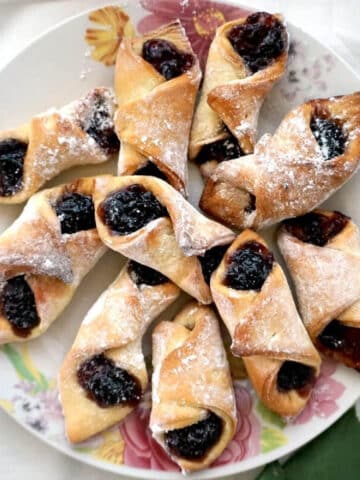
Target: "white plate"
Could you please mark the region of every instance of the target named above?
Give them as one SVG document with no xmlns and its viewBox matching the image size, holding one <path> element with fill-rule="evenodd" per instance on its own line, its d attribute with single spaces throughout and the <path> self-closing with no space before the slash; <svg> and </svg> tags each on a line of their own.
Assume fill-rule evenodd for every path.
<svg viewBox="0 0 360 480">
<path fill-rule="evenodd" d="M 79 325 L 85 314 L 98 296 L 116 276 L 123 262 L 119 255 L 110 251 L 82 283 L 71 304 L 42 338 L 20 345 L 7 345 L 0 352 L 1 379 L 0 388 L 0 404 L 16 420 L 44 441 L 73 457 L 102 469 L 140 478 L 170 480 L 182 477 L 152 440 L 145 428 L 149 412 L 149 400 L 148 395 L 138 409 L 121 424 L 78 447 L 71 447 L 64 437 L 64 425 L 56 389 L 56 376 L 64 355 L 71 345 Z M 113 69 L 91 60 L 83 34 L 90 25 L 87 12 L 58 25 L 35 41 L 0 72 L 0 129 L 20 125 L 34 114 L 53 106 L 60 106 L 99 85 L 112 85 Z M 293 451 L 326 429 L 352 405 L 360 394 L 360 377 L 355 372 L 333 363 L 325 362 L 310 403 L 298 421 L 289 425 L 263 408 L 246 381 L 234 380 L 239 406 L 239 427 L 235 439 L 215 467 L 196 475 L 196 478 L 215 478 L 237 473 L 260 466 Z M 261 114 L 259 133 L 272 132 L 289 109 L 310 98 L 349 93 L 359 88 L 359 80 L 351 69 L 324 46 L 300 30 L 289 25 L 292 46 L 287 75 L 273 90 L 264 104 Z M 151 28 L 178 16 L 184 21 L 196 49 L 203 51 L 210 38 L 202 36 L 214 19 L 233 18 L 239 15 L 239 10 L 228 5 L 214 4 L 202 0 L 199 10 L 194 12 L 194 1 L 144 0 L 141 6 L 135 1 L 124 7 L 136 26 L 141 22 L 140 28 Z M 328 201 L 326 205 L 350 215 L 360 224 L 360 199 L 359 176 L 356 176 L 339 192 Z M 115 162 L 108 165 L 73 169 L 61 175 L 48 185 L 54 185 L 65 182 L 79 176 L 115 171 Z M 5 229 L 21 211 L 21 206 L 1 206 L 0 211 L 0 230 Z M 191 166 L 191 200 L 196 205 L 201 189 L 201 180 L 195 167 Z M 273 244 L 271 229 L 265 235 L 279 256 Z M 156 12 L 146 11 L 142 6 L 150 6 L 156 4 Z"/>
</svg>

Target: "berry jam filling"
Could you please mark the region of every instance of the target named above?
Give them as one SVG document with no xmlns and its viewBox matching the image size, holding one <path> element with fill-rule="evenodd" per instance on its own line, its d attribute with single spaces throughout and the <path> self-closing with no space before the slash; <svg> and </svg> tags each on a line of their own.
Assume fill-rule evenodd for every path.
<svg viewBox="0 0 360 480">
<path fill-rule="evenodd" d="M 152 39 L 147 41 L 143 44 L 142 55 L 143 59 L 148 62 L 162 75 L 168 80 L 179 76 L 191 68 L 194 62 L 194 58 L 192 54 L 182 52 L 173 44 L 163 39 Z"/>
<path fill-rule="evenodd" d="M 93 200 L 92 202 L 92 197 L 76 193 L 69 194 L 65 194 L 57 203 L 55 207 L 56 213 L 60 220 L 61 226 L 61 234 L 72 234 L 81 231 L 92 229 L 96 227 Z"/>
<path fill-rule="evenodd" d="M 343 230 L 350 218 L 338 212 L 333 212 L 329 217 L 320 213 L 311 212 L 303 216 L 288 220 L 284 222 L 286 231 L 303 242 L 310 243 L 317 246 L 324 246 L 329 241 Z"/>
<path fill-rule="evenodd" d="M 121 235 L 128 235 L 138 230 L 147 225 L 151 221 L 161 217 L 168 217 L 168 213 L 166 209 L 156 198 L 151 192 L 146 190 L 142 185 L 137 184 L 133 184 L 109 195 L 100 206 L 100 213 L 106 225 L 110 227 L 115 232 Z"/>
<path fill-rule="evenodd" d="M 108 358 L 103 354 L 98 354 L 83 363 L 79 368 L 77 374 L 78 381 L 81 386 L 87 393 L 88 398 L 94 401 L 102 408 L 114 406 L 122 404 L 134 404 L 140 400 L 141 396 L 141 388 L 138 381 L 125 370 L 115 365 L 114 361 Z"/>
<path fill-rule="evenodd" d="M 88 115 L 86 115 L 81 125 L 81 127 L 89 136 L 93 138 L 100 147 L 108 154 L 113 154 L 118 152 L 120 147 L 120 143 L 114 129 L 114 125 L 110 108 L 102 96 L 98 94 L 93 101 Z"/>
<path fill-rule="evenodd" d="M 151 176 L 158 178 L 167 182 L 168 180 L 166 176 L 153 162 L 149 161 L 146 165 L 140 168 L 135 172 L 134 171 L 134 175 L 138 175 Z"/>
<path fill-rule="evenodd" d="M 2 295 L 2 312 L 11 325 L 15 334 L 22 337 L 26 337 L 30 334 L 32 329 L 39 325 L 40 321 L 37 310 L 34 294 L 24 276 L 18 276 L 10 279 L 6 282 Z"/>
<path fill-rule="evenodd" d="M 128 268 L 128 272 L 131 278 L 135 284 L 139 286 L 144 284 L 147 285 L 154 286 L 158 285 L 163 284 L 169 281 L 167 277 L 163 275 L 159 272 L 149 267 L 143 265 L 134 261 L 129 261 Z"/>
<path fill-rule="evenodd" d="M 204 163 L 212 160 L 216 160 L 218 162 L 226 161 L 240 157 L 244 155 L 244 153 L 241 148 L 236 138 L 229 132 L 229 136 L 224 139 L 203 146 L 201 150 L 196 158 L 196 162 L 200 165 Z"/>
<path fill-rule="evenodd" d="M 284 25 L 273 15 L 263 12 L 258 12 L 249 16 L 244 23 L 233 27 L 228 34 L 228 38 L 235 51 L 240 55 L 251 72 L 254 73 L 266 67 L 274 61 L 287 48 L 287 34 Z"/>
<path fill-rule="evenodd" d="M 300 395 L 307 396 L 315 382 L 315 373 L 313 368 L 304 364 L 292 361 L 285 361 L 282 365 L 278 373 L 277 380 L 277 386 L 280 391 L 286 392 L 290 390 L 297 390 Z"/>
<path fill-rule="evenodd" d="M 341 126 L 334 121 L 324 118 L 313 116 L 310 123 L 310 127 L 315 138 L 321 150 L 324 160 L 329 160 L 343 154 L 345 150 L 346 137 Z"/>
<path fill-rule="evenodd" d="M 337 320 L 332 320 L 319 335 L 317 338 L 316 345 L 320 351 L 333 358 L 340 361 L 353 368 L 360 370 L 360 328 L 351 327 L 343 324 Z"/>
<path fill-rule="evenodd" d="M 0 141 L 0 196 L 8 197 L 13 195 L 21 189 L 22 184 L 24 159 L 27 151 L 28 145 L 24 142 L 11 138 Z"/>
<path fill-rule="evenodd" d="M 221 436 L 222 430 L 222 421 L 218 416 L 211 412 L 210 412 L 207 418 L 197 423 L 184 428 L 168 431 L 165 435 L 165 443 L 171 454 L 184 459 L 193 460 L 200 459 L 214 446 Z"/>
<path fill-rule="evenodd" d="M 230 255 L 227 261 L 228 266 L 224 282 L 225 285 L 237 290 L 255 290 L 260 291 L 273 266 L 274 258 L 271 252 L 263 245 L 255 241 L 248 241 L 237 250 Z"/>
<path fill-rule="evenodd" d="M 219 265 L 225 253 L 229 246 L 230 245 L 222 245 L 220 246 L 216 246 L 206 251 L 204 255 L 198 257 L 201 265 L 203 275 L 206 282 L 209 286 L 212 273 L 214 272 Z"/>
</svg>

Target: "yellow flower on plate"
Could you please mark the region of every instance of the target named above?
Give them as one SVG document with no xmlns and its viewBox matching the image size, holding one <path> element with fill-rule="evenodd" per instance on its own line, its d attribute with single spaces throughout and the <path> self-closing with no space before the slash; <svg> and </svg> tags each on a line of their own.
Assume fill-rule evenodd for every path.
<svg viewBox="0 0 360 480">
<path fill-rule="evenodd" d="M 108 6 L 91 12 L 89 15 L 89 20 L 104 27 L 102 28 L 87 28 L 85 35 L 85 40 L 92 48 L 93 46 L 91 55 L 94 60 L 104 63 L 107 67 L 115 64 L 116 56 L 117 51 L 122 38 L 133 36 L 135 31 L 128 15 L 120 8 L 116 6 Z"/>
<path fill-rule="evenodd" d="M 1 407 L 6 411 L 10 413 L 12 413 L 14 410 L 13 404 L 8 400 L 4 399 L 0 399 L 0 407 Z"/>
<path fill-rule="evenodd" d="M 97 459 L 105 461 L 110 463 L 117 464 L 123 464 L 124 446 L 124 441 L 118 428 L 116 430 L 112 429 L 101 434 L 103 441 L 101 445 L 92 451 L 91 455 Z"/>
</svg>

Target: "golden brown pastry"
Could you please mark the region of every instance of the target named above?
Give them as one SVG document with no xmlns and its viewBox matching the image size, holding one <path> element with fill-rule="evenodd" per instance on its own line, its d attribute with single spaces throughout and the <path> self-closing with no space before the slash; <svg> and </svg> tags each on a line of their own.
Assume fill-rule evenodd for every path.
<svg viewBox="0 0 360 480">
<path fill-rule="evenodd" d="M 150 422 L 150 427 L 154 437 L 185 473 L 206 468 L 221 454 L 231 440 L 236 430 L 237 421 L 234 394 L 229 368 L 216 316 L 211 308 L 202 306 L 192 302 L 179 313 L 173 322 L 162 321 L 153 331 L 153 367 L 152 389 L 153 401 Z"/>
<path fill-rule="evenodd" d="M 261 400 L 268 408 L 282 416 L 295 416 L 304 408 L 309 398 L 320 368 L 320 358 L 309 337 L 296 309 L 285 275 L 262 238 L 250 230 L 245 230 L 236 239 L 226 253 L 220 265 L 211 277 L 211 289 L 214 301 L 232 337 L 232 351 L 234 355 L 242 357 L 250 379 Z"/>
<path fill-rule="evenodd" d="M 306 215 L 286 221 L 280 229 L 278 239 L 279 246 L 292 276 L 295 286 L 302 318 L 311 338 L 320 352 L 356 369 L 360 369 L 360 235 L 358 228 L 350 218 L 338 212 L 316 210 Z"/>
<path fill-rule="evenodd" d="M 142 338 L 149 324 L 178 297 L 180 290 L 165 277 L 157 272 L 134 262 L 129 261 L 117 278 L 102 294 L 85 317 L 74 342 L 61 367 L 59 378 L 59 388 L 65 419 L 67 437 L 72 443 L 80 442 L 118 422 L 131 412 L 139 401 L 148 383 L 148 377 L 142 350 Z"/>
<path fill-rule="evenodd" d="M 115 89 L 119 107 L 116 116 L 116 130 L 121 141 L 121 147 L 118 168 L 118 175 L 147 174 L 164 179 L 184 195 L 187 189 L 187 155 L 190 130 L 195 100 L 201 77 L 199 64 L 180 21 L 176 20 L 146 35 L 135 38 L 124 38 L 118 50 L 115 73 Z"/>
<path fill-rule="evenodd" d="M 309 101 L 291 111 L 283 120 L 273 136 L 265 135 L 257 145 L 254 154 L 224 163 L 218 166 L 206 184 L 200 202 L 201 208 L 207 213 L 231 226 L 241 228 L 251 227 L 257 229 L 265 227 L 287 218 L 303 215 L 320 204 L 350 179 L 359 166 L 360 156 L 360 91 L 351 95 Z"/>
<path fill-rule="evenodd" d="M 115 109 L 115 100 L 112 91 L 107 88 L 96 88 L 79 100 L 73 102 L 58 110 L 52 109 L 42 114 L 34 116 L 28 123 L 16 129 L 0 132 L 0 204 L 22 203 L 43 186 L 45 182 L 54 177 L 64 170 L 74 166 L 101 163 L 107 161 L 119 148 L 119 142 L 114 131 L 113 116 Z"/>
<path fill-rule="evenodd" d="M 202 303 L 212 303 L 209 285 L 211 273 L 219 263 L 226 247 L 234 238 L 233 232 L 225 227 L 206 218 L 197 211 L 174 189 L 167 183 L 157 178 L 144 176 L 133 176 L 115 177 L 105 176 L 99 178 L 96 184 L 96 192 L 94 196 L 97 226 L 100 236 L 106 245 L 118 252 L 165 275 L 186 292 Z"/>
<path fill-rule="evenodd" d="M 191 133 L 189 156 L 198 163 L 204 176 L 209 176 L 219 162 L 239 157 L 253 152 L 256 135 L 259 111 L 266 96 L 275 84 L 284 74 L 287 60 L 288 36 L 286 28 L 280 15 L 272 15 L 265 12 L 258 12 L 226 23 L 218 28 L 209 50 L 203 86 L 199 103 L 197 107 Z"/>
<path fill-rule="evenodd" d="M 68 184 L 42 191 L 31 197 L 20 216 L 0 237 L 0 343 L 28 340 L 44 333 L 70 301 L 81 281 L 105 252 L 106 248 L 101 241 L 96 230 L 92 197 L 95 185 L 95 178 L 82 178 Z"/>
</svg>

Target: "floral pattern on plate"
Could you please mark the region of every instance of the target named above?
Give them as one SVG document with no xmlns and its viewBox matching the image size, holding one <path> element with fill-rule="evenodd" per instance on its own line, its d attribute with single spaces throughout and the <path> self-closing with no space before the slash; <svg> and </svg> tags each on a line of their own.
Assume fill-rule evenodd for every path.
<svg viewBox="0 0 360 480">
<path fill-rule="evenodd" d="M 6 345 L 1 348 L 4 355 L 13 367 L 16 374 L 16 381 L 13 385 L 9 398 L 0 399 L 0 405 L 20 421 L 41 435 L 61 444 L 66 444 L 63 416 L 55 380 L 47 378 L 35 365 L 26 346 L 15 347 L 11 345 Z M 118 425 L 79 445 L 73 447 L 76 451 L 89 455 L 95 459 L 119 465 L 123 464 L 140 468 L 167 471 L 179 471 L 178 466 L 172 462 L 159 444 L 154 440 L 148 427 L 151 408 L 151 392 L 147 391 L 137 408 Z M 238 423 L 235 436 L 222 454 L 211 466 L 216 467 L 240 461 L 275 449 L 289 442 L 285 432 L 287 423 L 260 403 L 247 380 L 236 380 L 239 376 L 239 364 L 235 361 L 230 363 L 233 376 L 238 419 Z M 310 421 L 314 415 L 326 418 L 338 410 L 338 400 L 345 391 L 345 386 L 333 378 L 336 371 L 336 364 L 331 361 L 325 361 L 322 366 L 320 375 L 308 405 L 302 414 L 294 421 L 292 425 L 303 424 Z"/>
</svg>

